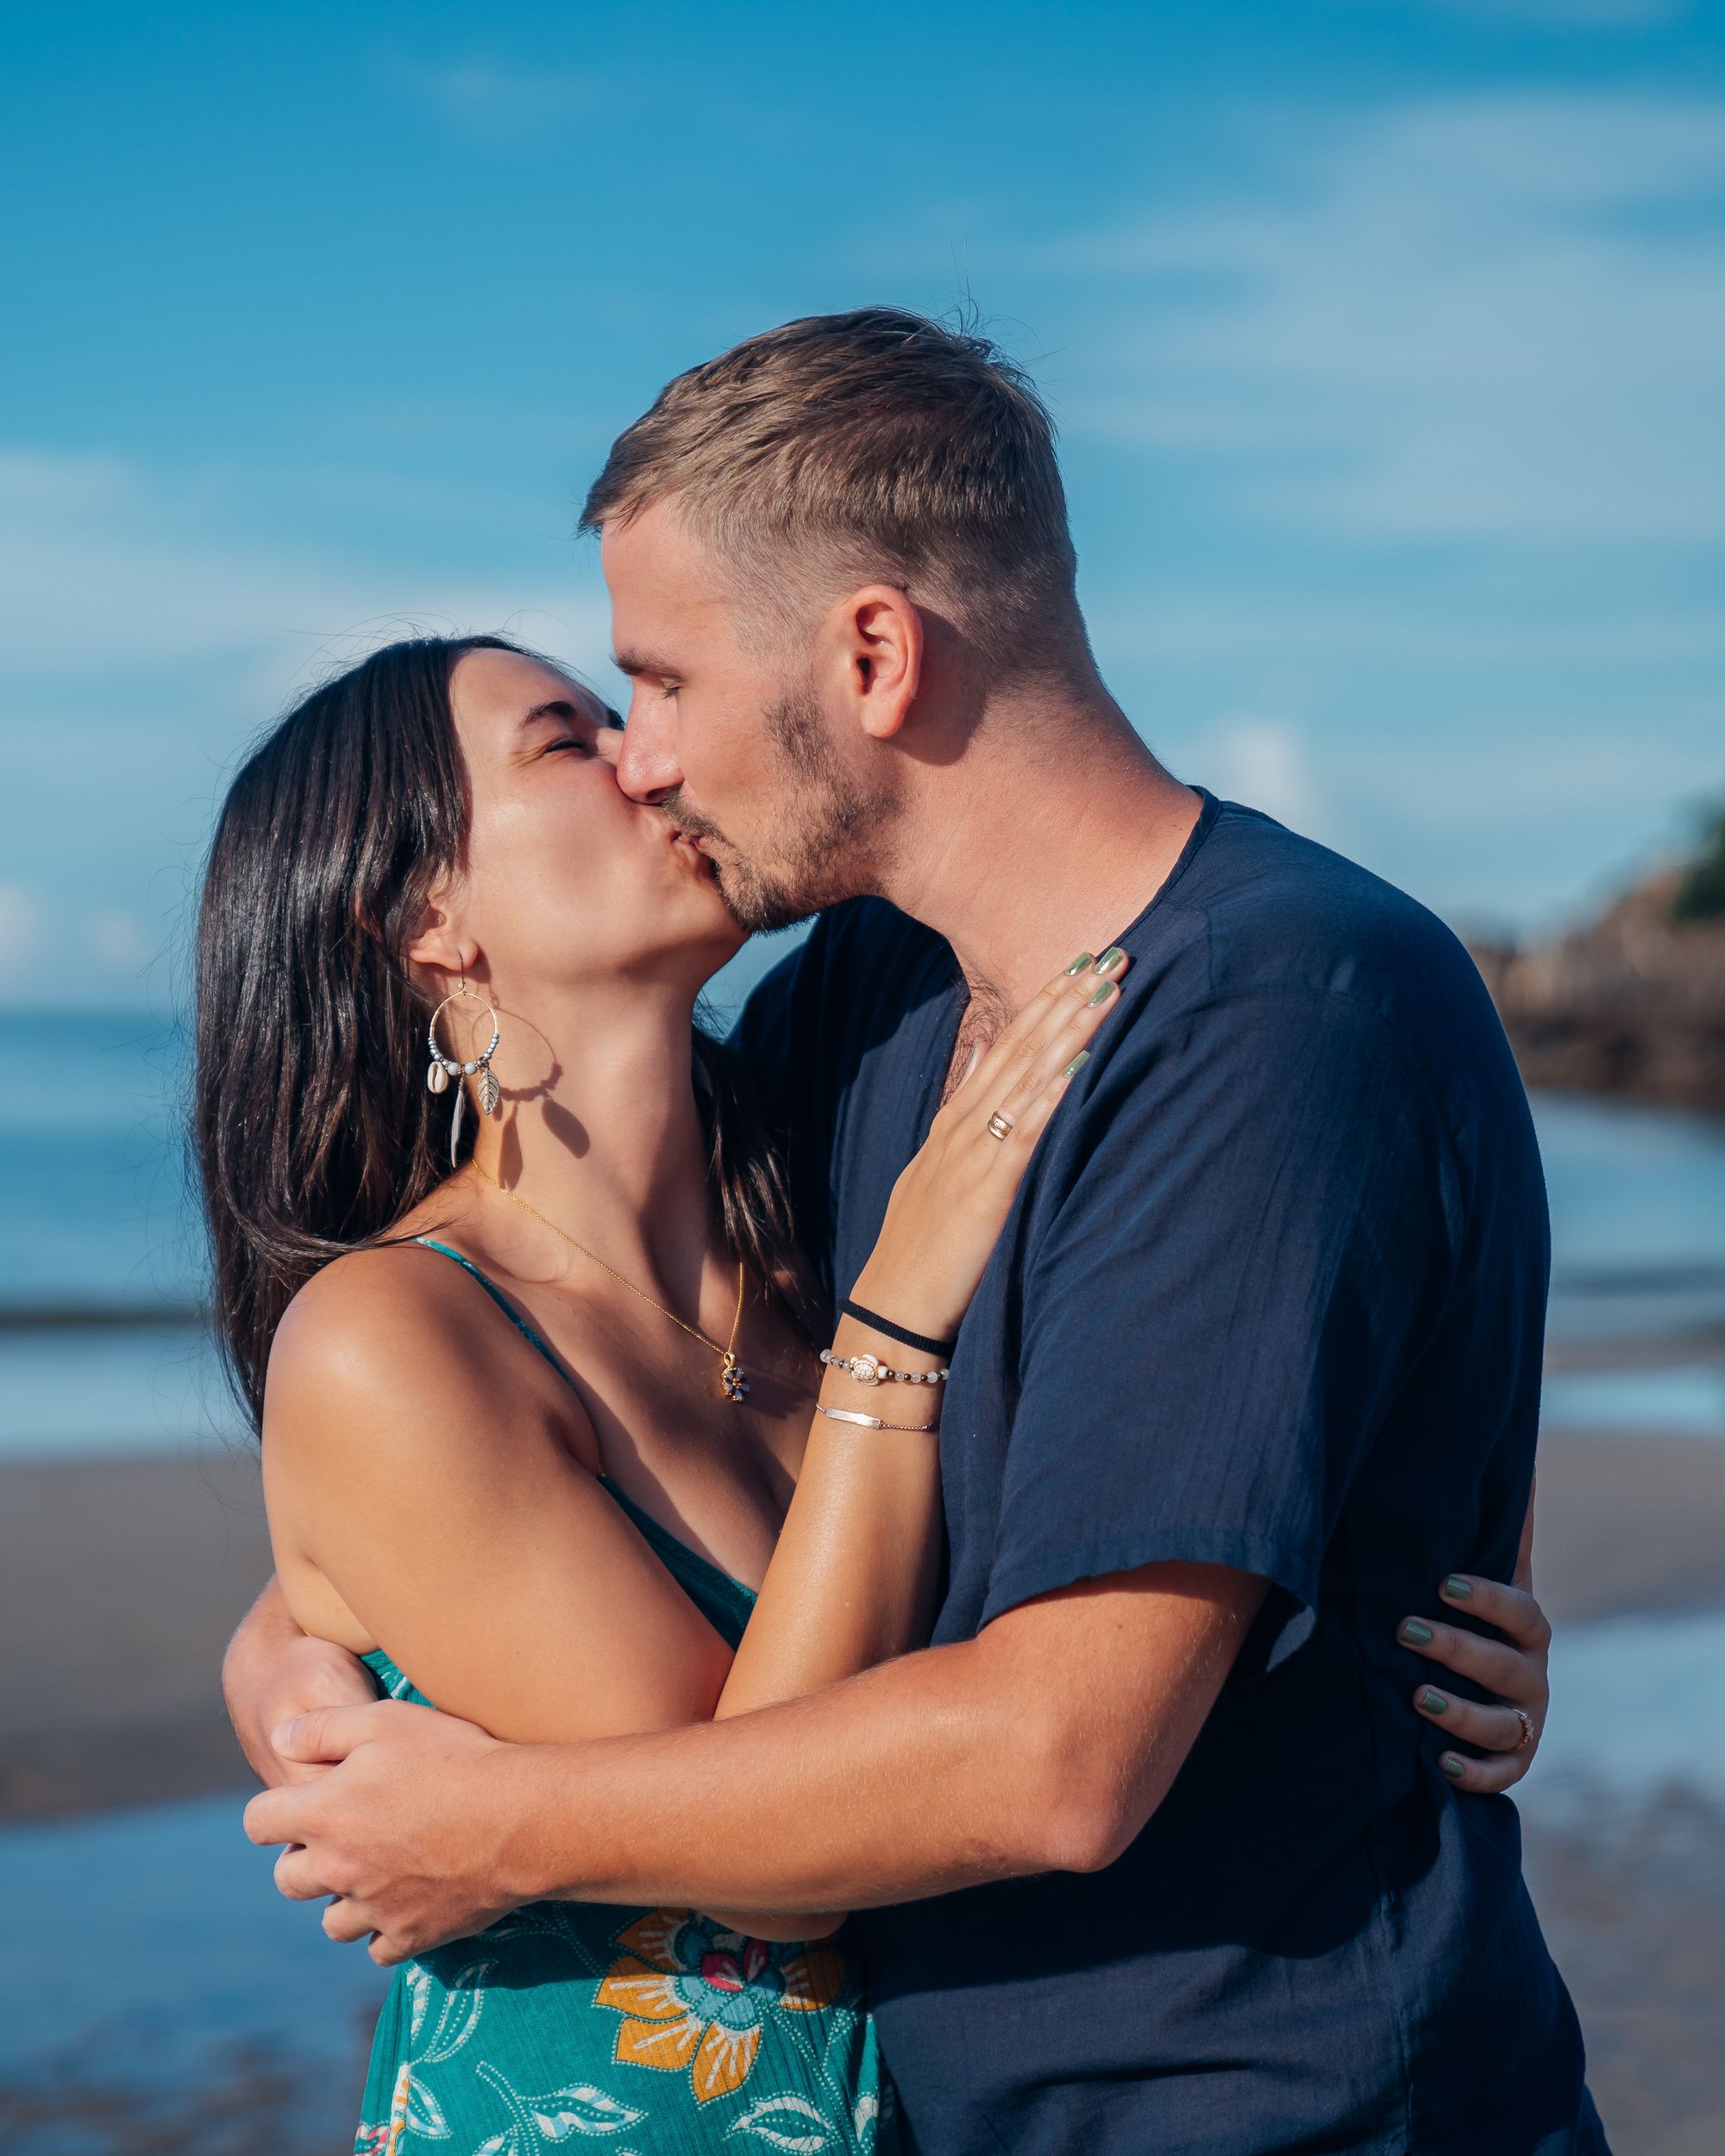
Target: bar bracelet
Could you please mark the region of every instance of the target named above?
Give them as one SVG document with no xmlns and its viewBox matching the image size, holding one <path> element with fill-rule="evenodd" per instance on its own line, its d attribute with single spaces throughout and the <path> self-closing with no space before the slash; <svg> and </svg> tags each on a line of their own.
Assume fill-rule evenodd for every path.
<svg viewBox="0 0 1725 2156">
<path fill-rule="evenodd" d="M 816 1413 L 830 1420 L 876 1430 L 889 1430 L 932 1433 L 939 1429 L 938 1422 L 919 1425 L 905 1425 L 890 1422 L 881 1418 L 858 1412 L 831 1407 L 816 1401 L 815 1405 Z"/>
</svg>

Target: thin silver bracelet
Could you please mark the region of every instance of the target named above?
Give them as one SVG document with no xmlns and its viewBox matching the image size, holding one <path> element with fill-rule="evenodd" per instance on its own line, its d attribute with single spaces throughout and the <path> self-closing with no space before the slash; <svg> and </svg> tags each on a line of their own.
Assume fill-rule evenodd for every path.
<svg viewBox="0 0 1725 2156">
<path fill-rule="evenodd" d="M 865 1386 L 888 1382 L 902 1382 L 913 1384 L 939 1384 L 947 1381 L 950 1371 L 945 1365 L 927 1372 L 913 1372 L 893 1369 L 871 1353 L 844 1358 L 836 1356 L 830 1348 L 819 1351 L 819 1360 L 824 1365 L 844 1371 Z"/>
<path fill-rule="evenodd" d="M 940 1428 L 938 1422 L 919 1425 L 905 1425 L 892 1422 L 862 1413 L 831 1407 L 817 1401 L 815 1404 L 816 1412 L 829 1420 L 877 1430 L 889 1430 L 934 1433 Z"/>
</svg>

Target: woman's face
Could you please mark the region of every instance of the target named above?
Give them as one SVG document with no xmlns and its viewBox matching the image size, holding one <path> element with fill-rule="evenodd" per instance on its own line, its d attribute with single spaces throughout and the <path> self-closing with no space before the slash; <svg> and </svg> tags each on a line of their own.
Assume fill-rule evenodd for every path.
<svg viewBox="0 0 1725 2156">
<path fill-rule="evenodd" d="M 623 983 L 699 987 L 745 940 L 724 902 L 708 859 L 656 810 L 628 799 L 614 780 L 620 730 L 594 694 L 540 661 L 512 652 L 481 649 L 461 655 L 451 676 L 451 707 L 468 775 L 472 805 L 467 868 L 445 899 L 450 926 L 462 944 L 477 946 L 493 990 L 530 1015 L 536 993 Z"/>
</svg>

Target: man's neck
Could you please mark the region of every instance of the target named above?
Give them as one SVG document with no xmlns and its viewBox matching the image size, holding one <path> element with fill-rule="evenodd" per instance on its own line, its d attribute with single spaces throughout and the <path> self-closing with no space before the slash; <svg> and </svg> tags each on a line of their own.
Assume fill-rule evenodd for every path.
<svg viewBox="0 0 1725 2156">
<path fill-rule="evenodd" d="M 979 1007 L 1009 1016 L 1081 950 L 1099 955 L 1139 915 L 1168 879 L 1200 815 L 1200 799 L 1158 764 L 1100 683 L 1005 693 L 992 700 L 955 761 L 926 765 L 895 831 L 893 858 L 882 869 L 881 893 L 950 942 Z"/>
</svg>

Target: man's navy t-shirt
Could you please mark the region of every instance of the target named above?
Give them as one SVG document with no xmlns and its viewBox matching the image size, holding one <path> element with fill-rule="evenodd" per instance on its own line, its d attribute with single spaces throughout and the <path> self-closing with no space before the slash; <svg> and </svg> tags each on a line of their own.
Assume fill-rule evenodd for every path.
<svg viewBox="0 0 1725 2156">
<path fill-rule="evenodd" d="M 1605 2147 L 1584 2088 L 1579 2028 L 1521 1881 L 1518 1818 L 1509 1800 L 1459 1796 L 1436 1764 L 1445 1739 L 1408 1706 L 1426 1668 L 1394 1635 L 1452 1568 L 1508 1577 L 1530 1488 L 1548 1257 L 1544 1186 L 1523 1091 L 1494 1012 L 1466 954 L 1437 920 L 1383 882 L 1252 812 L 1208 799 L 1168 885 L 1119 939 L 1132 956 L 1121 998 L 1044 1138 L 953 1354 L 941 1443 L 950 1567 L 936 1640 L 963 1640 L 1030 1596 L 1162 1559 L 1220 1563 L 1268 1579 L 1270 1597 L 1175 1788 L 1125 1856 L 1103 1871 L 1004 1883 L 858 1919 L 884 2052 L 923 2156 L 1239 2156 L 1318 2151 L 1390 2156 L 1590 2156 Z M 755 993 L 739 1031 L 787 1150 L 807 1244 L 842 1296 L 869 1254 L 892 1187 L 937 1107 L 964 996 L 947 945 L 881 901 L 838 907 Z"/>
</svg>

